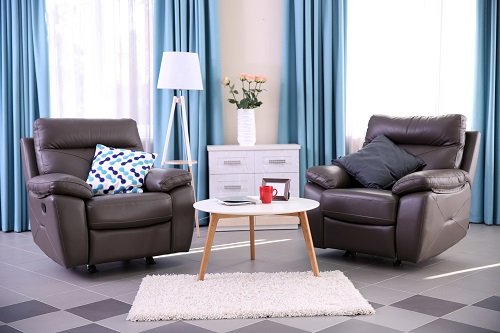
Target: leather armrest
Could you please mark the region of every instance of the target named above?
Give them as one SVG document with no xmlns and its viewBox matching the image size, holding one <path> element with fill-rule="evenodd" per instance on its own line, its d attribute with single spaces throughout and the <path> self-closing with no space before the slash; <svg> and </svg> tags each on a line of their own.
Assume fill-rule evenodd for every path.
<svg viewBox="0 0 500 333">
<path fill-rule="evenodd" d="M 31 192 L 38 198 L 43 198 L 53 194 L 66 195 L 83 199 L 90 199 L 93 195 L 91 186 L 81 179 L 72 175 L 59 173 L 52 173 L 50 174 L 41 175 L 31 178 L 27 183 L 27 189 Z"/>
<path fill-rule="evenodd" d="M 439 169 L 435 170 L 427 170 L 415 172 L 405 176 L 397 181 L 392 188 L 392 193 L 399 195 L 404 195 L 409 193 L 425 191 L 432 191 L 436 193 L 452 193 L 462 189 L 465 184 L 470 182 L 469 174 L 465 171 L 460 169 Z"/>
<path fill-rule="evenodd" d="M 318 166 L 312 167 L 306 170 L 306 179 L 311 182 L 316 184 L 326 189 L 341 188 L 345 188 L 351 186 L 351 177 L 346 171 L 339 167 L 334 165 L 324 165 L 322 166 Z"/>
<path fill-rule="evenodd" d="M 190 184 L 192 180 L 191 174 L 186 170 L 171 168 L 167 169 L 153 168 L 148 173 L 145 180 L 145 187 L 148 192 L 168 192 L 173 189 L 177 187 Z"/>
</svg>

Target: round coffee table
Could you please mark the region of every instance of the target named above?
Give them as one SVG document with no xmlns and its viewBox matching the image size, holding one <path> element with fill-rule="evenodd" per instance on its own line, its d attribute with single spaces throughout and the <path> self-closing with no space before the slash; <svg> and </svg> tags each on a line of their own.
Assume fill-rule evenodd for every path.
<svg viewBox="0 0 500 333">
<path fill-rule="evenodd" d="M 255 238 L 254 234 L 255 224 L 255 216 L 264 215 L 275 215 L 298 216 L 302 229 L 307 251 L 314 276 L 319 276 L 319 271 L 313 244 L 306 211 L 314 209 L 319 206 L 319 202 L 309 199 L 292 197 L 287 201 L 274 201 L 269 204 L 253 204 L 234 206 L 229 206 L 221 204 L 217 199 L 208 199 L 194 203 L 194 208 L 200 211 L 204 211 L 210 213 L 210 221 L 205 242 L 204 250 L 199 273 L 198 280 L 204 280 L 204 276 L 208 265 L 208 260 L 210 255 L 218 221 L 222 218 L 226 218 L 248 216 L 250 229 L 250 252 L 251 260 L 255 260 Z"/>
</svg>

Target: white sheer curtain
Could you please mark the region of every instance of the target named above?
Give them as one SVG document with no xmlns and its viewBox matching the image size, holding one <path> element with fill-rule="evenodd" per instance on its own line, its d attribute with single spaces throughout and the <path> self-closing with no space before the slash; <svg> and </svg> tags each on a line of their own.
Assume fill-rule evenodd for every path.
<svg viewBox="0 0 500 333">
<path fill-rule="evenodd" d="M 350 0 L 348 8 L 347 47 L 346 129 L 347 137 L 347 153 L 356 151 L 362 146 L 369 118 L 374 114 L 384 114 L 396 116 L 419 115 L 436 115 L 454 113 L 464 114 L 470 121 L 473 109 L 476 1 L 469 0 Z"/>
<path fill-rule="evenodd" d="M 150 150 L 152 141 L 151 125 L 151 74 L 150 53 L 151 48 L 150 27 L 152 16 L 152 0 L 46 0 L 47 24 L 48 28 L 51 100 L 51 117 L 112 118 L 132 118 L 136 120 L 145 150 Z"/>
</svg>

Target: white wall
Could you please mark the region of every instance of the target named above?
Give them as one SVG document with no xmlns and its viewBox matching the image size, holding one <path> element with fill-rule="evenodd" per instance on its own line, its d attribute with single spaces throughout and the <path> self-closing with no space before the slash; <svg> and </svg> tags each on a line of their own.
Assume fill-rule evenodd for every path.
<svg viewBox="0 0 500 333">
<path fill-rule="evenodd" d="M 277 142 L 278 119 L 280 89 L 280 71 L 282 51 L 283 11 L 283 0 L 219 0 L 221 57 L 222 77 L 228 76 L 239 85 L 239 74 L 243 72 L 247 73 L 264 75 L 269 79 L 263 87 L 268 90 L 261 93 L 263 105 L 256 109 L 257 144 L 268 144 Z M 237 144 L 236 126 L 237 122 L 237 113 L 235 105 L 227 102 L 228 94 L 227 86 L 223 89 L 224 144 Z"/>
</svg>

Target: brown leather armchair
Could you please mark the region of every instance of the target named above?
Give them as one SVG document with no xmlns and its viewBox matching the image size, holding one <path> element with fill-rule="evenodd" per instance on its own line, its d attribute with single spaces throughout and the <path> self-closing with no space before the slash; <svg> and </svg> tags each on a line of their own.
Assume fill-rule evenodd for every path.
<svg viewBox="0 0 500 333">
<path fill-rule="evenodd" d="M 100 143 L 110 147 L 143 150 L 135 121 L 130 119 L 37 119 L 34 124 L 33 138 L 21 138 L 21 149 L 24 173 L 28 195 L 28 203 L 32 234 L 35 242 L 45 254 L 59 264 L 67 268 L 85 264 L 90 272 L 96 271 L 95 264 L 145 257 L 148 264 L 154 264 L 153 256 L 171 253 L 189 251 L 193 235 L 194 199 L 190 173 L 179 169 L 151 169 L 144 180 L 144 193 L 139 193 L 92 196 L 91 188 L 85 181 L 90 170 L 96 145 Z"/>
<path fill-rule="evenodd" d="M 396 182 L 392 188 L 387 190 L 364 188 L 343 169 L 334 165 L 311 167 L 306 172 L 305 197 L 319 201 L 321 206 L 308 213 L 314 245 L 319 248 L 332 248 L 346 250 L 346 256 L 357 252 L 392 258 L 397 266 L 402 260 L 416 263 L 440 254 L 465 236 L 468 229 L 471 198 L 471 186 L 475 172 L 479 148 L 480 132 L 465 132 L 465 117 L 460 115 L 450 115 L 435 117 L 391 117 L 376 115 L 371 117 L 366 134 L 364 146 L 371 142 L 374 138 L 382 134 L 408 152 L 421 158 L 427 164 L 423 169 L 405 176 Z"/>
</svg>

